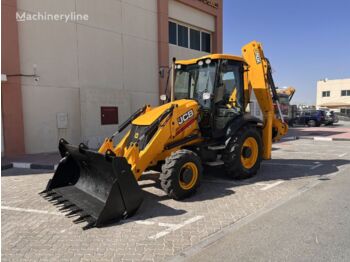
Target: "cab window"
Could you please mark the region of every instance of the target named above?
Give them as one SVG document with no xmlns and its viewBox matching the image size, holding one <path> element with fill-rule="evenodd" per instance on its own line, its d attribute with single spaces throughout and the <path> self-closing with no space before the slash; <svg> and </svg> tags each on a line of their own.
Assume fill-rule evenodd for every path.
<svg viewBox="0 0 350 262">
<path fill-rule="evenodd" d="M 223 96 L 224 103 L 228 103 L 232 102 L 236 107 L 242 107 L 243 103 L 243 74 L 242 67 L 241 63 L 236 62 L 228 60 L 224 60 L 221 68 L 220 81 L 220 85 L 224 85 L 224 98 Z"/>
</svg>

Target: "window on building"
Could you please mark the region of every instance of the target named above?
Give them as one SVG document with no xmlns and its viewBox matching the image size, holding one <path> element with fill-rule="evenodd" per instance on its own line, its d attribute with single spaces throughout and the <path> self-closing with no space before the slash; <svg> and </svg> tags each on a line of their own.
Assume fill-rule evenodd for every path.
<svg viewBox="0 0 350 262">
<path fill-rule="evenodd" d="M 330 91 L 323 91 L 322 93 L 322 97 L 330 97 Z"/>
<path fill-rule="evenodd" d="M 178 25 L 178 45 L 184 47 L 188 47 L 188 27 L 180 25 Z"/>
<path fill-rule="evenodd" d="M 201 50 L 202 51 L 210 53 L 211 51 L 211 39 L 210 34 L 205 32 L 201 32 L 201 41 L 202 45 Z"/>
<path fill-rule="evenodd" d="M 200 31 L 194 29 L 190 29 L 190 48 L 196 50 L 200 51 Z"/>
<path fill-rule="evenodd" d="M 341 114 L 347 115 L 350 116 L 350 108 L 341 108 L 340 110 Z"/>
<path fill-rule="evenodd" d="M 350 90 L 341 90 L 341 96 L 350 96 Z"/>
<path fill-rule="evenodd" d="M 182 25 L 175 22 L 169 21 L 168 25 L 169 29 L 169 43 L 172 44 L 187 48 L 190 48 L 196 50 L 211 53 L 211 34 L 207 32 L 201 31 L 200 29 L 190 26 Z"/>
<path fill-rule="evenodd" d="M 176 23 L 169 21 L 169 43 L 174 44 L 176 45 L 177 43 L 177 27 Z"/>
</svg>

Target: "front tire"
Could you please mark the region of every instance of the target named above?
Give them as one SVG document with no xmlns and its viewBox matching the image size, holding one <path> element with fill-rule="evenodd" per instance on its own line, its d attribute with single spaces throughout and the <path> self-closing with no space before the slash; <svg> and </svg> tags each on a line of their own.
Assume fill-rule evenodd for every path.
<svg viewBox="0 0 350 262">
<path fill-rule="evenodd" d="M 234 179 L 244 179 L 249 178 L 255 175 L 259 169 L 262 157 L 262 142 L 261 135 L 259 131 L 256 127 L 250 126 L 245 126 L 232 136 L 227 146 L 223 155 L 224 166 L 227 175 Z"/>
<path fill-rule="evenodd" d="M 189 150 L 183 150 L 185 149 L 174 152 L 165 161 L 164 165 L 162 167 L 162 172 L 160 175 L 161 187 L 167 194 L 170 197 L 177 200 L 183 199 L 193 194 L 199 186 L 200 184 L 203 169 L 201 163 L 201 161 L 197 154 Z"/>
</svg>

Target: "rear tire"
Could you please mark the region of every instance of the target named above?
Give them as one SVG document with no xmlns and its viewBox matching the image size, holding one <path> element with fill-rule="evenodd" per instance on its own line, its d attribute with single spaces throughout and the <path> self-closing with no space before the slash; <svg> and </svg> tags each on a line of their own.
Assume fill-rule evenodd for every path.
<svg viewBox="0 0 350 262">
<path fill-rule="evenodd" d="M 230 177 L 234 179 L 244 179 L 249 178 L 255 175 L 259 169 L 262 157 L 262 142 L 261 135 L 259 131 L 256 127 L 250 126 L 245 126 L 234 134 L 231 138 L 223 154 L 223 158 L 226 174 Z"/>
<path fill-rule="evenodd" d="M 162 167 L 162 172 L 160 175 L 161 187 L 167 194 L 170 197 L 177 200 L 183 199 L 193 194 L 199 186 L 200 184 L 203 169 L 201 163 L 201 161 L 197 154 L 189 150 L 183 150 L 185 149 L 174 152 L 165 161 L 164 165 Z"/>
<path fill-rule="evenodd" d="M 316 121 L 314 120 L 309 120 L 307 123 L 308 126 L 311 127 L 315 127 L 316 125 Z"/>
</svg>

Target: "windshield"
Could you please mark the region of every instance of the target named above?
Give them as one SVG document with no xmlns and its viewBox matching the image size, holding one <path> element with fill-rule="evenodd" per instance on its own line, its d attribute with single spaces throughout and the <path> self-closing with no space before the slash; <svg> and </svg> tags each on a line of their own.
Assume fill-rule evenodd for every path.
<svg viewBox="0 0 350 262">
<path fill-rule="evenodd" d="M 203 93 L 207 92 L 212 94 L 214 88 L 217 62 L 212 61 L 208 64 L 204 63 L 201 65 L 196 64 L 188 65 L 181 65 L 180 68 L 176 69 L 174 89 L 175 100 L 182 99 L 194 99 L 198 101 L 204 108 L 210 108 L 210 103 L 208 100 L 204 101 L 203 98 Z"/>
<path fill-rule="evenodd" d="M 278 97 L 279 95 L 279 100 L 280 104 L 289 104 L 289 99 L 287 95 L 283 95 L 279 94 Z"/>
</svg>

